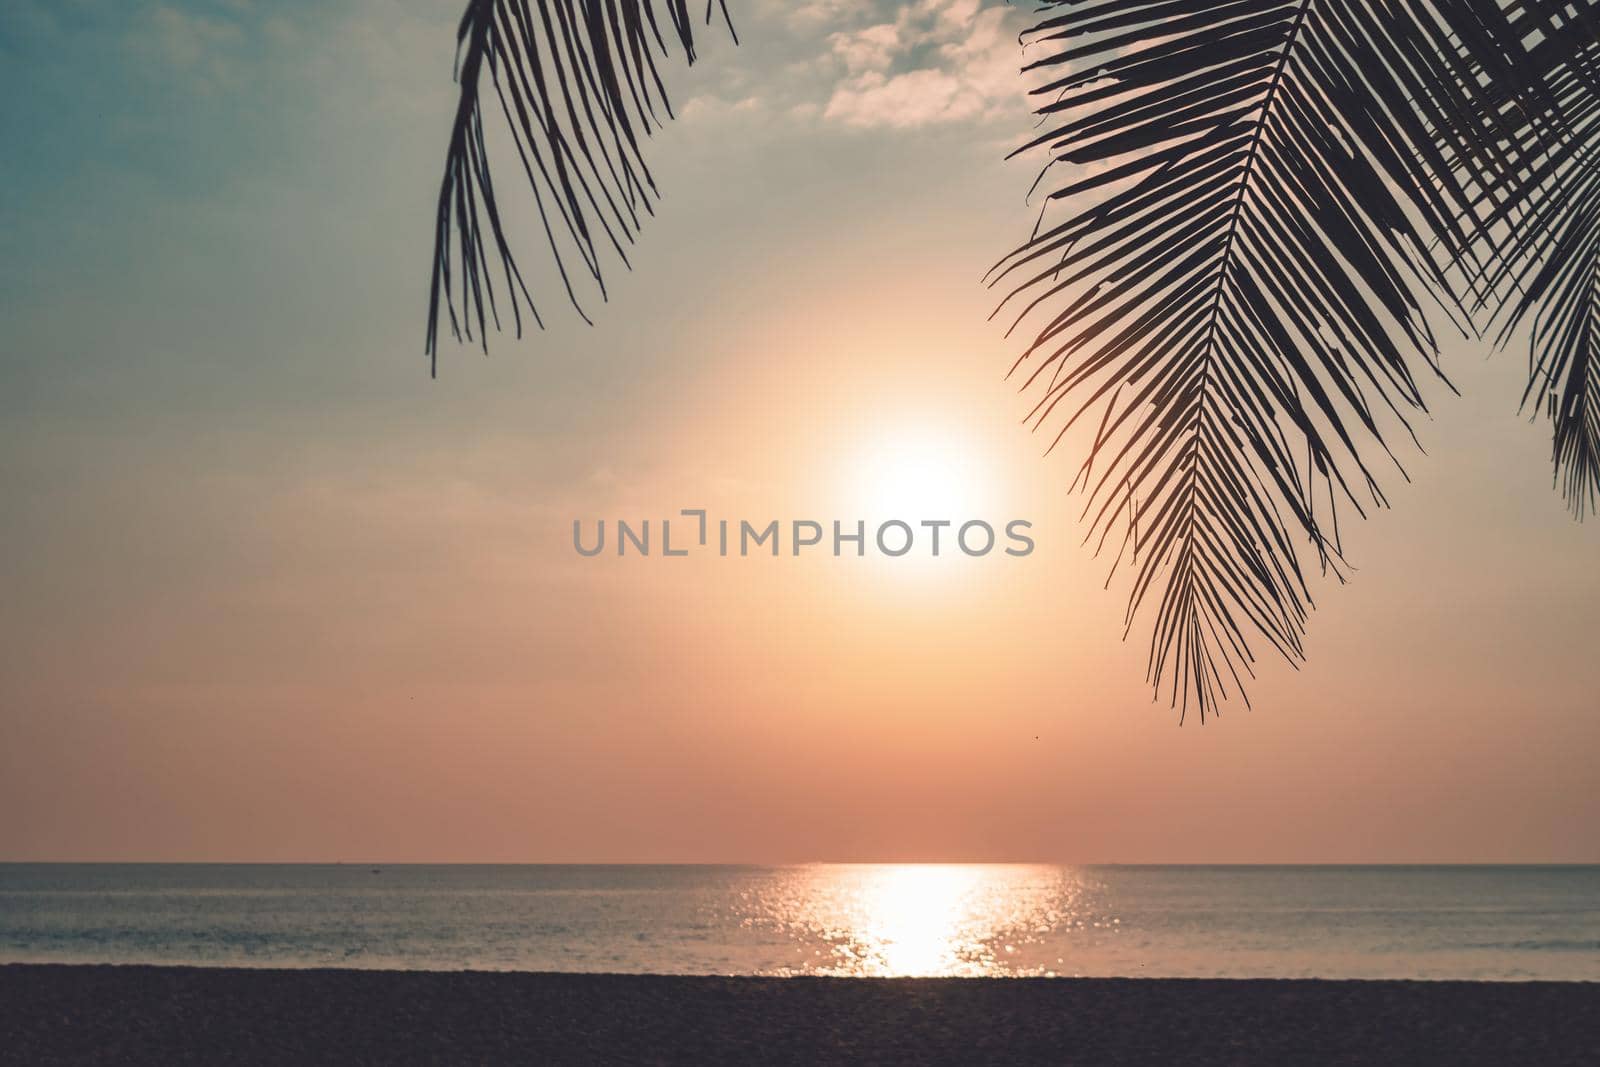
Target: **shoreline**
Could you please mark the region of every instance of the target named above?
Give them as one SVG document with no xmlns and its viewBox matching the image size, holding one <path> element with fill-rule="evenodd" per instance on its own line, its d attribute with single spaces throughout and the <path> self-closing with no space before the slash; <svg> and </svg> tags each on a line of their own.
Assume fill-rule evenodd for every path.
<svg viewBox="0 0 1600 1067">
<path fill-rule="evenodd" d="M 645 1063 L 764 1062 L 1188 1064 L 1591 1064 L 1600 1061 L 1600 982 L 1399 980 L 1104 978 L 786 978 L 524 972 L 188 967 L 129 964 L 3 964 L 0 972 L 0 1057 L 23 1063 L 263 1063 L 436 1062 Z"/>
</svg>

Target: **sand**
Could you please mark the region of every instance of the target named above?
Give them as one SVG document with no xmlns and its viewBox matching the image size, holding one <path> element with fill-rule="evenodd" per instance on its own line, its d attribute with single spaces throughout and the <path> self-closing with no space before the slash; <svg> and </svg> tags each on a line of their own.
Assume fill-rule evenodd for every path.
<svg viewBox="0 0 1600 1067">
<path fill-rule="evenodd" d="M 783 979 L 509 973 L 214 969 L 167 967 L 0 965 L 0 1061 L 11 1063 L 491 1063 L 1012 1063 L 1188 1065 L 1464 1064 L 1525 1065 L 1600 1064 L 1600 983 L 1492 983 L 1109 979 Z"/>
</svg>

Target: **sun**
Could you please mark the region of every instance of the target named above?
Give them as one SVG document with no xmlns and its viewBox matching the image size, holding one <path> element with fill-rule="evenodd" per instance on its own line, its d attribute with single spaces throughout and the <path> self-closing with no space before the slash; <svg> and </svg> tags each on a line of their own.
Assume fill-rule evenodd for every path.
<svg viewBox="0 0 1600 1067">
<path fill-rule="evenodd" d="M 854 462 L 852 503 L 862 518 L 873 521 L 900 520 L 914 525 L 924 520 L 948 520 L 956 523 L 984 516 L 994 497 L 994 473 L 982 448 L 976 442 L 951 434 L 925 432 L 913 434 L 887 434 L 864 443 Z"/>
</svg>

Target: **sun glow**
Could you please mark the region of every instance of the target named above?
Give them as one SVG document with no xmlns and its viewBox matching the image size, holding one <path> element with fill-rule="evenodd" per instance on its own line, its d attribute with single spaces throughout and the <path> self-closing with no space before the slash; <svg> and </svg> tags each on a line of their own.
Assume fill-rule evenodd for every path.
<svg viewBox="0 0 1600 1067">
<path fill-rule="evenodd" d="M 993 503 L 995 474 L 976 443 L 942 433 L 887 436 L 866 446 L 853 462 L 854 503 L 868 519 L 898 519 L 915 524 L 921 520 L 962 520 L 985 517 L 985 510 Z"/>
</svg>

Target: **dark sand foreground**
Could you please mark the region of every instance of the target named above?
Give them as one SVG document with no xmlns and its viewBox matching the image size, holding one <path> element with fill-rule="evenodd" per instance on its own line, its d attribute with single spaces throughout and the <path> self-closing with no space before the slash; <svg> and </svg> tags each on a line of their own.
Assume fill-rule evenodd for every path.
<svg viewBox="0 0 1600 1067">
<path fill-rule="evenodd" d="M 9 1063 L 490 1063 L 1014 1063 L 1186 1065 L 1461 1064 L 1525 1065 L 1600 1064 L 1600 984 L 1129 980 L 879 980 L 723 978 L 12 965 L 0 967 L 0 1060 Z"/>
</svg>

